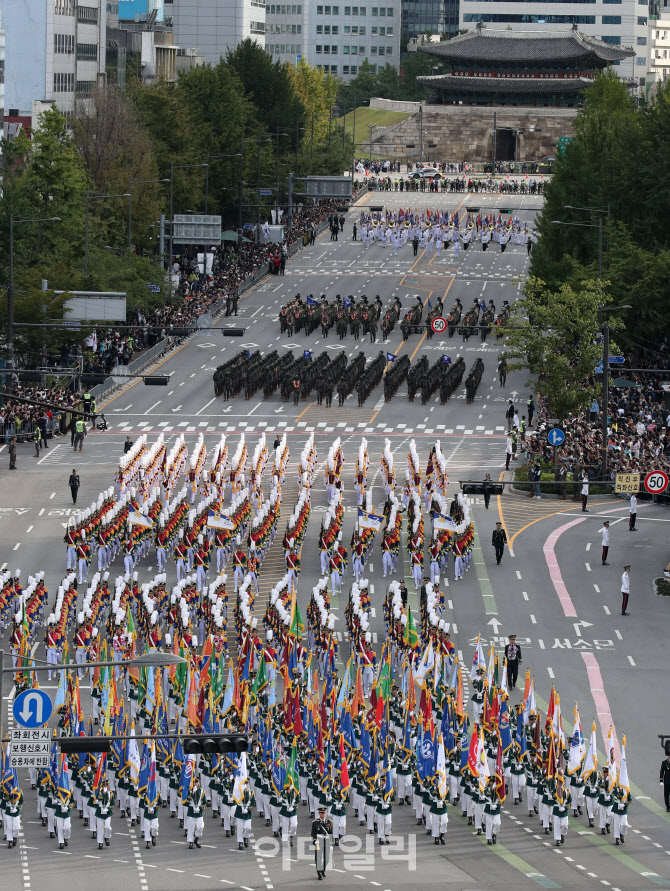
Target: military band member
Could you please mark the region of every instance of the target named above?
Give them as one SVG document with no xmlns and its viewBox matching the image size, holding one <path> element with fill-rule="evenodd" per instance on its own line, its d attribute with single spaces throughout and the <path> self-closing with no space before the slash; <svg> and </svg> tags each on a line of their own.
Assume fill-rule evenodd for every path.
<svg viewBox="0 0 670 891">
<path fill-rule="evenodd" d="M 318 818 L 312 822 L 311 835 L 315 852 L 315 863 L 318 880 L 322 880 L 325 876 L 329 857 L 330 843 L 330 837 L 332 833 L 332 822 L 326 818 L 326 807 L 319 807 L 318 812 Z"/>
</svg>

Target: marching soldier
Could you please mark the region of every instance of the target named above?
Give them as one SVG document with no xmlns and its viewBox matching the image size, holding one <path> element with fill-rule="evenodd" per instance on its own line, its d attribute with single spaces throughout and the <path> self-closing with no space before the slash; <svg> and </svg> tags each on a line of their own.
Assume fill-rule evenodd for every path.
<svg viewBox="0 0 670 891">
<path fill-rule="evenodd" d="M 187 809 L 186 826 L 189 850 L 193 848 L 194 843 L 197 848 L 201 847 L 200 840 L 204 830 L 204 812 L 206 805 L 206 799 L 204 790 L 200 786 L 198 775 L 194 775 L 191 789 L 187 799 Z"/>
<path fill-rule="evenodd" d="M 568 817 L 571 798 L 571 790 L 565 788 L 563 772 L 558 771 L 554 793 L 553 816 L 553 823 L 555 846 L 558 847 L 564 843 L 568 827 Z"/>
<path fill-rule="evenodd" d="M 103 836 L 106 847 L 110 845 L 112 832 L 111 827 L 112 798 L 109 788 L 108 780 L 104 776 L 100 782 L 98 790 L 94 797 L 98 849 L 103 849 Z"/>
<path fill-rule="evenodd" d="M 315 863 L 318 880 L 322 880 L 325 876 L 329 853 L 330 845 L 330 837 L 332 833 L 332 822 L 326 818 L 326 807 L 320 806 L 318 810 L 318 818 L 312 822 L 311 835 L 315 851 Z"/>
</svg>

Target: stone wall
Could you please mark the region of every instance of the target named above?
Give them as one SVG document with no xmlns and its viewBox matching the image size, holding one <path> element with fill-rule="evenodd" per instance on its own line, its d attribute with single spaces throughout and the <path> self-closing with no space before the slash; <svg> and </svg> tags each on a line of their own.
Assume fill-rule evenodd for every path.
<svg viewBox="0 0 670 891">
<path fill-rule="evenodd" d="M 486 162 L 492 159 L 493 124 L 495 111 L 499 148 L 504 138 L 503 131 L 525 128 L 525 133 L 518 135 L 518 160 L 540 160 L 555 153 L 558 137 L 574 135 L 573 122 L 578 110 L 569 108 L 489 106 L 423 105 L 423 160 Z M 416 113 L 406 120 L 385 130 L 377 139 L 381 156 L 393 158 L 418 160 L 420 151 L 419 123 L 421 115 Z M 530 133 L 531 125 L 537 129 Z"/>
<path fill-rule="evenodd" d="M 380 98 L 370 98 L 369 107 L 373 109 L 398 112 L 407 112 L 409 113 L 418 112 L 422 102 L 415 101 L 391 100 Z"/>
</svg>

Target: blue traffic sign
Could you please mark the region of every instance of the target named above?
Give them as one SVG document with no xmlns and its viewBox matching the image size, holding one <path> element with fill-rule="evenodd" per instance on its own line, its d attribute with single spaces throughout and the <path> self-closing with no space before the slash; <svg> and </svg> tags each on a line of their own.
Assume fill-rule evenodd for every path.
<svg viewBox="0 0 670 891">
<path fill-rule="evenodd" d="M 550 445 L 555 447 L 562 445 L 565 440 L 565 435 L 564 431 L 558 428 L 554 428 L 548 432 L 547 439 Z"/>
<path fill-rule="evenodd" d="M 614 365 L 623 365 L 625 360 L 623 356 L 609 356 L 608 360 L 609 364 Z"/>
<path fill-rule="evenodd" d="M 23 727 L 31 729 L 40 727 L 46 723 L 51 716 L 53 709 L 51 699 L 47 693 L 39 689 L 31 689 L 25 691 L 15 698 L 13 705 L 13 715 L 17 724 Z"/>
</svg>

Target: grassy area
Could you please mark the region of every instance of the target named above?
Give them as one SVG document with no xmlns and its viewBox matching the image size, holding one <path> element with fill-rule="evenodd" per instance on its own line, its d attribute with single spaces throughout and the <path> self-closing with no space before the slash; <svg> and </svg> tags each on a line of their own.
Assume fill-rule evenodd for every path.
<svg viewBox="0 0 670 891">
<path fill-rule="evenodd" d="M 368 125 L 383 127 L 392 127 L 411 116 L 406 112 L 398 112 L 366 108 L 356 108 L 356 140 L 358 150 L 362 148 L 361 143 L 365 142 L 369 137 Z M 347 133 L 353 136 L 353 126 L 354 116 L 353 111 L 346 114 L 346 120 L 342 117 L 336 120 L 337 125 L 341 127 L 344 120 Z M 373 142 L 373 155 L 375 154 Z"/>
<path fill-rule="evenodd" d="M 656 591 L 658 595 L 670 596 L 670 582 L 663 577 L 655 579 Z"/>
</svg>

